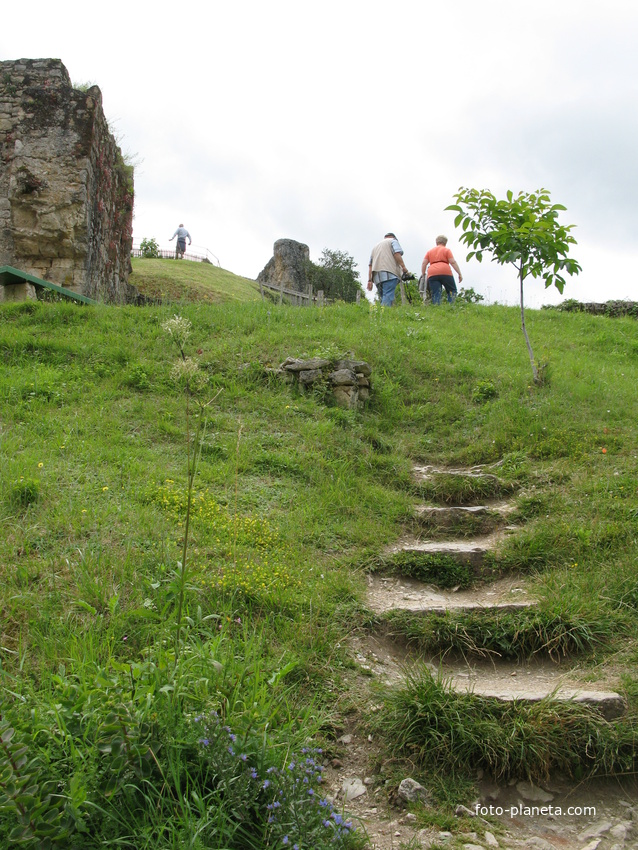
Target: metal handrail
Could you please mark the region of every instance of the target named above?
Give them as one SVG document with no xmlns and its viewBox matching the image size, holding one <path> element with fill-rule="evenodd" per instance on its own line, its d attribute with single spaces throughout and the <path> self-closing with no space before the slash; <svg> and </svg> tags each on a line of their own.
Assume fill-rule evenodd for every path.
<svg viewBox="0 0 638 850">
<path fill-rule="evenodd" d="M 191 246 L 203 253 L 196 253 L 189 251 L 185 252 L 182 258 L 196 262 L 208 262 L 221 268 L 221 264 L 218 257 L 209 249 L 203 246 Z M 176 254 L 175 247 L 167 249 L 165 248 L 158 248 L 158 258 L 163 259 L 174 259 Z M 142 257 L 141 242 L 134 241 L 131 250 L 131 257 Z"/>
</svg>

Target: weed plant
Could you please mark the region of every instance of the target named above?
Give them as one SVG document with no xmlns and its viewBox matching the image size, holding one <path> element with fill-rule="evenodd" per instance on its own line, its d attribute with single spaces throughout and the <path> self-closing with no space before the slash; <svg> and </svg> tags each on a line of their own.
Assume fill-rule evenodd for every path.
<svg viewBox="0 0 638 850">
<path fill-rule="evenodd" d="M 431 615 L 426 617 L 405 612 L 396 612 L 386 617 L 391 632 L 404 636 L 422 651 L 434 654 L 460 653 L 465 656 L 526 659 L 538 654 L 545 654 L 556 662 L 572 654 L 585 653 L 609 642 L 619 624 L 601 611 L 595 621 L 538 610 L 514 612 L 494 612 L 486 610 L 480 612 L 466 613 L 448 612 L 442 615 Z"/>
<path fill-rule="evenodd" d="M 482 769 L 498 780 L 524 777 L 535 783 L 546 781 L 554 773 L 579 779 L 598 773 L 630 772 L 634 771 L 637 739 L 635 715 L 613 722 L 602 722 L 596 710 L 573 702 L 559 703 L 547 698 L 536 703 L 510 702 L 483 699 L 471 694 L 458 694 L 426 672 L 410 676 L 406 687 L 391 694 L 379 722 L 386 735 L 394 740 L 398 751 L 425 770 L 448 771 L 463 776 Z"/>
</svg>

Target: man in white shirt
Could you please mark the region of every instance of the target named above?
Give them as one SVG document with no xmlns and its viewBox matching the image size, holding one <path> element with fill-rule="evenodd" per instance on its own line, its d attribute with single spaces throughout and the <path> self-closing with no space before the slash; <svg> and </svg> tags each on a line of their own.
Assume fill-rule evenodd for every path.
<svg viewBox="0 0 638 850">
<path fill-rule="evenodd" d="M 181 222 L 169 241 L 172 241 L 177 235 L 176 250 L 176 259 L 183 258 L 186 248 L 186 237 L 189 241 L 189 245 L 192 244 L 191 236 L 188 231 L 184 226 Z"/>
<path fill-rule="evenodd" d="M 376 284 L 380 302 L 382 306 L 392 306 L 395 298 L 395 291 L 401 277 L 407 270 L 403 260 L 403 251 L 394 233 L 390 232 L 372 250 L 369 265 L 369 272 L 367 288 L 370 292 L 373 287 L 373 283 Z"/>
</svg>

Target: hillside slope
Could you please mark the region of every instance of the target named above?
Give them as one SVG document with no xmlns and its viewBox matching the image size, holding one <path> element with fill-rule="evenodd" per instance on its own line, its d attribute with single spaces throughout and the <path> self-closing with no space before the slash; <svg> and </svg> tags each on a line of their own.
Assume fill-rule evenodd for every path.
<svg viewBox="0 0 638 850">
<path fill-rule="evenodd" d="M 184 260 L 132 258 L 133 271 L 128 281 L 145 296 L 170 301 L 193 301 L 209 303 L 246 302 L 260 299 L 259 288 L 255 281 L 234 274 L 209 263 L 195 262 Z"/>
<path fill-rule="evenodd" d="M 321 788 L 319 768 L 347 758 L 347 732 L 374 742 L 364 776 L 373 777 L 368 793 L 389 806 L 406 772 L 432 789 L 437 809 L 416 808 L 420 822 L 455 827 L 454 809 L 476 799 L 476 770 L 515 780 L 631 771 L 638 738 L 638 489 L 638 330 L 635 320 L 529 310 L 526 324 L 535 349 L 547 363 L 545 386 L 533 386 L 517 308 L 473 305 L 378 308 L 366 304 L 303 308 L 231 300 L 138 308 L 31 302 L 0 306 L 0 707 L 0 781 L 5 789 L 28 788 L 31 809 L 73 837 L 64 846 L 243 848 L 362 846 Z M 431 648 L 448 658 L 476 654 L 517 664 L 537 659 L 554 672 L 568 667 L 581 684 L 619 692 L 626 711 L 609 722 L 587 706 L 549 704 L 482 708 L 431 678 Z M 532 613 L 480 619 L 475 612 L 384 618 L 369 602 L 369 588 L 387 578 L 436 583 L 451 593 L 506 578 L 539 603 Z M 371 402 L 355 412 L 333 406 L 322 385 L 304 393 L 277 376 L 275 368 L 288 357 L 321 357 L 334 361 L 345 355 L 371 363 Z M 511 526 L 476 574 L 466 565 L 424 550 L 423 538 L 439 543 L 448 532 L 433 520 L 447 506 L 486 505 L 486 513 L 455 526 L 461 537 Z M 354 648 L 382 631 L 411 655 L 412 681 L 377 688 L 372 667 Z M 18 805 L 0 802 L 0 847 L 16 829 L 36 829 Z M 161 272 L 166 261 L 137 261 L 143 272 Z M 273 788 L 295 803 L 275 812 Z M 198 264 L 183 262 L 186 286 Z M 295 798 L 305 779 L 313 794 Z M 411 550 L 396 553 L 396 545 L 410 539 Z M 437 747 L 427 736 L 438 728 Z"/>
</svg>

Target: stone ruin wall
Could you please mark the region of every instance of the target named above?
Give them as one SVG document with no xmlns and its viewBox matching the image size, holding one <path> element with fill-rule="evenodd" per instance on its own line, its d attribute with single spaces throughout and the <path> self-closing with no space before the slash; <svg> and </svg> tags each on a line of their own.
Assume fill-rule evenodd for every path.
<svg viewBox="0 0 638 850">
<path fill-rule="evenodd" d="M 101 92 L 96 85 L 83 92 L 73 88 L 66 68 L 58 59 L 0 61 L 0 266 L 8 265 L 94 299 L 111 303 L 123 303 L 132 298 L 134 290 L 128 284 L 132 238 L 133 196 L 133 168 L 126 166 L 103 113 Z M 13 297 L 34 297 L 32 286 L 24 285 L 24 292 Z M 0 296 L 12 297 L 0 286 Z"/>
</svg>

